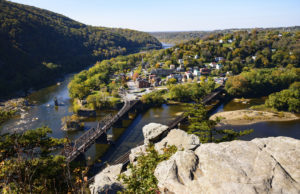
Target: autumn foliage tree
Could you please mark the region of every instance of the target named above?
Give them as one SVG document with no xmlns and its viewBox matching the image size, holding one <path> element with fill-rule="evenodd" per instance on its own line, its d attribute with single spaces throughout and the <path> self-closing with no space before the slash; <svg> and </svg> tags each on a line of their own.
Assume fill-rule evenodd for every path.
<svg viewBox="0 0 300 194">
<path fill-rule="evenodd" d="M 84 177 L 86 173 L 86 169 L 76 168 L 71 169 L 64 156 L 60 155 L 53 155 L 52 153 L 60 149 L 67 143 L 67 139 L 59 139 L 53 138 L 48 135 L 52 131 L 47 127 L 42 127 L 34 130 L 28 130 L 23 133 L 5 134 L 0 136 L 0 187 L 1 193 L 59 193 L 76 192 L 82 190 L 84 183 Z"/>
</svg>

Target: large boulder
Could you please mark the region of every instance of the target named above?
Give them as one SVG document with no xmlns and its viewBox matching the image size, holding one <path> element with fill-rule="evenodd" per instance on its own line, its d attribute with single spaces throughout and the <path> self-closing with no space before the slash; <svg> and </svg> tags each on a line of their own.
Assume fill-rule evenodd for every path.
<svg viewBox="0 0 300 194">
<path fill-rule="evenodd" d="M 176 146 L 178 150 L 193 150 L 197 148 L 200 144 L 200 142 L 199 138 L 195 135 L 191 134 L 187 134 L 185 131 L 178 129 L 174 129 L 170 131 L 166 137 L 159 142 L 155 144 L 155 149 L 161 154 L 163 153 L 163 149 L 169 146 L 175 145 Z"/>
<path fill-rule="evenodd" d="M 155 142 L 160 140 L 165 132 L 167 131 L 168 127 L 168 126 L 156 123 L 151 123 L 146 125 L 145 125 L 142 130 L 143 131 L 144 139 L 144 144 L 147 145 L 151 142 Z"/>
<path fill-rule="evenodd" d="M 198 161 L 198 157 L 191 151 L 177 151 L 169 160 L 159 163 L 155 170 L 154 174 L 156 177 L 158 181 L 158 186 L 159 188 L 163 188 L 163 191 L 180 192 L 187 192 L 188 190 L 185 185 L 186 185 L 191 181 L 194 179 L 194 174 L 197 168 Z"/>
<path fill-rule="evenodd" d="M 115 194 L 123 189 L 123 187 L 120 181 L 117 180 L 117 179 L 121 172 L 122 168 L 122 164 L 117 164 L 119 165 L 115 165 L 107 167 L 105 169 L 95 176 L 95 178 L 94 183 L 89 186 L 90 190 L 92 194 Z"/>
<path fill-rule="evenodd" d="M 194 151 L 179 151 L 168 160 L 163 162 L 158 165 L 155 171 L 155 175 L 158 180 L 158 185 L 162 193 L 225 193 L 299 193 L 300 189 L 300 141 L 292 138 L 284 137 L 271 138 L 255 139 L 251 141 L 237 141 L 221 143 L 217 144 L 213 143 L 203 144 Z"/>
</svg>

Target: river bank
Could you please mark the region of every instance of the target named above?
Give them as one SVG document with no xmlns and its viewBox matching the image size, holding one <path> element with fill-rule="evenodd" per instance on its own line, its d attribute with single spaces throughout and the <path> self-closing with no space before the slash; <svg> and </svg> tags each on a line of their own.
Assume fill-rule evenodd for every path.
<svg viewBox="0 0 300 194">
<path fill-rule="evenodd" d="M 217 113 L 211 116 L 210 119 L 214 120 L 218 117 L 221 118 L 219 125 L 247 125 L 261 122 L 274 121 L 289 121 L 298 120 L 299 118 L 298 116 L 292 113 L 286 112 L 273 112 L 261 111 L 251 110 L 241 109 L 243 110 L 239 110 L 222 112 Z"/>
<path fill-rule="evenodd" d="M 30 106 L 28 101 L 24 98 L 14 98 L 16 99 L 12 99 L 5 101 L 0 102 L 0 125 L 5 122 L 14 117 L 22 117 L 25 113 L 26 115 L 27 110 L 30 109 Z"/>
</svg>

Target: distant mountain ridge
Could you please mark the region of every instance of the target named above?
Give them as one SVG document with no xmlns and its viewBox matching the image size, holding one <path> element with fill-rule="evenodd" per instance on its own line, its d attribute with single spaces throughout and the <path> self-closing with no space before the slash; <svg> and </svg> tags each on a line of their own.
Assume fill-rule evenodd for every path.
<svg viewBox="0 0 300 194">
<path fill-rule="evenodd" d="M 158 32 L 148 32 L 162 42 L 172 44 L 177 44 L 186 42 L 193 39 L 199 38 L 203 38 L 210 35 L 210 34 L 219 33 L 230 33 L 236 31 L 242 31 L 240 30 L 246 31 L 250 31 L 254 29 L 259 30 L 269 30 L 288 31 L 293 31 L 300 30 L 300 26 L 293 26 L 289 27 L 285 27 L 265 28 L 236 28 L 220 30 L 204 31 L 170 31 L 162 32 L 164 31 Z"/>
<path fill-rule="evenodd" d="M 80 23 L 62 15 L 34 7 L 5 1 L 0 1 L 0 97 L 7 96 L 17 91 L 28 89 L 32 87 L 41 86 L 48 82 L 52 81 L 64 73 L 82 69 L 99 60 L 109 58 L 117 55 L 130 53 L 145 49 L 156 49 L 161 48 L 161 43 L 155 38 L 147 33 L 126 29 L 120 29 L 90 26 Z"/>
</svg>

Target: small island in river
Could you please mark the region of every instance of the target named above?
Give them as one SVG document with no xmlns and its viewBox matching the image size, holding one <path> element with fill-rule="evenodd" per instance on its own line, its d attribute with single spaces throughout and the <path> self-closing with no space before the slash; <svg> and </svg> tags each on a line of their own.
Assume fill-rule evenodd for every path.
<svg viewBox="0 0 300 194">
<path fill-rule="evenodd" d="M 299 118 L 298 116 L 292 113 L 286 112 L 271 112 L 263 111 L 251 110 L 247 110 L 243 109 L 243 110 L 228 111 L 224 112 L 220 112 L 215 114 L 210 117 L 211 120 L 215 120 L 217 117 L 221 118 L 220 125 L 246 125 L 260 122 L 271 121 L 285 121 L 298 120 Z"/>
</svg>

